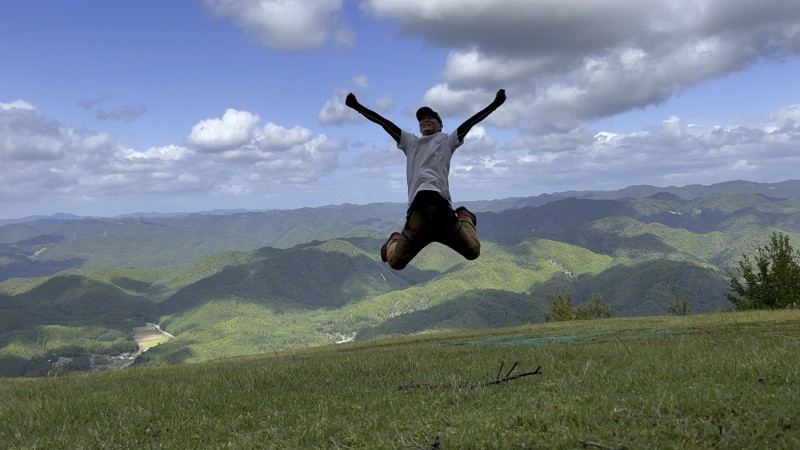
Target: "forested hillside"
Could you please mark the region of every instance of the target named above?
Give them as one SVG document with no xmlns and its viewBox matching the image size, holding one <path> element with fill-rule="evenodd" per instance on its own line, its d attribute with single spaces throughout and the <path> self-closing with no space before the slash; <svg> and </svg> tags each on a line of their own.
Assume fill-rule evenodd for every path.
<svg viewBox="0 0 800 450">
<path fill-rule="evenodd" d="M 484 241 L 481 258 L 469 262 L 438 243 L 426 249 L 404 271 L 394 271 L 379 261 L 378 251 L 387 234 L 402 225 L 403 204 L 348 205 L 280 211 L 180 215 L 175 217 L 42 219 L 0 226 L 0 376 L 44 375 L 56 361 L 88 355 L 80 368 L 91 368 L 96 354 L 109 355 L 136 350 L 132 329 L 147 322 L 156 323 L 176 337 L 138 357 L 137 364 L 190 362 L 355 339 L 447 329 L 496 327 L 543 321 L 551 293 L 565 289 L 580 303 L 599 293 L 620 317 L 665 314 L 678 295 L 697 313 L 728 308 L 726 272 L 740 256 L 764 244 L 774 230 L 786 233 L 794 242 L 800 241 L 800 182 L 785 182 L 772 185 L 740 182 L 704 187 L 667 188 L 634 187 L 613 193 L 597 192 L 468 203 L 478 214 L 478 229 Z"/>
</svg>

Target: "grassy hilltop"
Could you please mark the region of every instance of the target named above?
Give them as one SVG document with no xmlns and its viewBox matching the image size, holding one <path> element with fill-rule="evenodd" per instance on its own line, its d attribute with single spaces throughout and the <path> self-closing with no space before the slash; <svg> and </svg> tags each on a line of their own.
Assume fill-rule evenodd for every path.
<svg viewBox="0 0 800 450">
<path fill-rule="evenodd" d="M 800 352 L 800 312 L 790 310 L 669 317 L 622 318 L 532 325 L 491 330 L 429 333 L 411 337 L 373 340 L 199 363 L 34 379 L 0 379 L 0 448 L 331 448 L 598 448 L 705 449 L 798 448 L 797 419 L 800 415 L 800 367 L 795 360 Z M 534 372 L 538 373 L 496 384 L 498 379 Z"/>
</svg>

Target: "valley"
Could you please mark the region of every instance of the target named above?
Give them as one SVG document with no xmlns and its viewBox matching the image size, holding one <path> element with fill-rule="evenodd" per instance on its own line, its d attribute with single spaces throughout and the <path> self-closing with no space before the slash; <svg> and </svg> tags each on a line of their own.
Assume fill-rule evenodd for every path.
<svg viewBox="0 0 800 450">
<path fill-rule="evenodd" d="M 540 323 L 551 306 L 549 298 L 557 290 L 567 290 L 578 304 L 599 294 L 618 317 L 667 315 L 678 291 L 693 314 L 729 310 L 727 275 L 742 254 L 752 254 L 775 230 L 787 234 L 793 242 L 800 242 L 800 181 L 767 184 L 736 182 L 723 185 L 664 188 L 641 186 L 613 192 L 582 192 L 469 204 L 478 213 L 483 249 L 480 259 L 468 262 L 439 244 L 426 248 L 405 271 L 393 271 L 380 262 L 377 252 L 389 232 L 402 226 L 403 204 L 347 205 L 284 211 L 240 212 L 228 215 L 193 214 L 179 217 L 38 220 L 0 225 L 0 376 L 44 376 L 58 358 L 73 358 L 63 364 L 66 370 L 87 370 L 94 355 L 131 355 L 146 348 L 136 364 L 174 364 L 319 346 L 334 342 L 452 330 L 493 328 Z"/>
</svg>

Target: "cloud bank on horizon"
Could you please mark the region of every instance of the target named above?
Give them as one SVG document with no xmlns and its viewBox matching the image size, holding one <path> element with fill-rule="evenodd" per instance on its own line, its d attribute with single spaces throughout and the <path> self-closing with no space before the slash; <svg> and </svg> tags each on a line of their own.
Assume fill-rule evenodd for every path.
<svg viewBox="0 0 800 450">
<path fill-rule="evenodd" d="M 407 130 L 417 132 L 412 110 L 425 103 L 441 113 L 447 129 L 492 101 L 497 88 L 506 88 L 508 101 L 470 134 L 454 158 L 450 180 L 455 200 L 491 199 L 577 189 L 613 189 L 633 184 L 678 185 L 736 180 L 777 181 L 795 178 L 800 162 L 800 100 L 791 77 L 800 64 L 800 1 L 783 0 L 657 0 L 646 2 L 631 0 L 365 0 L 353 3 L 336 0 L 206 0 L 199 11 L 185 11 L 187 4 L 165 5 L 175 17 L 192 14 L 184 32 L 158 36 L 165 60 L 179 59 L 186 71 L 172 76 L 166 65 L 131 79 L 107 77 L 89 63 L 59 72 L 45 62 L 28 63 L 37 53 L 36 44 L 21 45 L 22 51 L 0 50 L 12 73 L 0 77 L 0 219 L 58 212 L 109 215 L 138 211 L 194 211 L 224 208 L 263 209 L 404 200 L 405 192 L 404 158 L 384 131 L 343 105 L 348 91 Z M 29 24 L 49 25 L 34 13 L 32 7 L 0 5 L 0 25 L 23 22 L 5 33 L 25 34 Z M 71 105 L 55 104 L 61 94 L 48 89 L 60 75 L 89 80 L 74 92 Z M 134 64 L 146 64 L 159 57 L 157 47 L 126 48 Z M 121 13 L 115 20 L 121 35 L 142 25 Z M 191 39 L 205 32 L 226 35 L 225 47 L 214 49 L 212 40 Z M 268 84 L 272 90 L 263 97 L 249 83 Z M 87 48 L 92 58 L 115 50 Z M 123 92 L 142 89 L 139 98 L 126 98 Z M 52 70 L 49 78 L 41 75 L 43 67 Z"/>
</svg>

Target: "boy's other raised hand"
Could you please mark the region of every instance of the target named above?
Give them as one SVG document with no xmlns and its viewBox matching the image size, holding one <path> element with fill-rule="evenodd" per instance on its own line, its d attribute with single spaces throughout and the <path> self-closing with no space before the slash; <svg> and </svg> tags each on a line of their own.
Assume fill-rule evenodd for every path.
<svg viewBox="0 0 800 450">
<path fill-rule="evenodd" d="M 495 99 L 493 103 L 493 104 L 497 107 L 501 105 L 505 102 L 506 98 L 505 90 L 500 88 L 497 92 Z"/>
<path fill-rule="evenodd" d="M 356 109 L 360 105 L 355 96 L 352 92 L 347 94 L 345 102 L 346 106 Z"/>
</svg>

